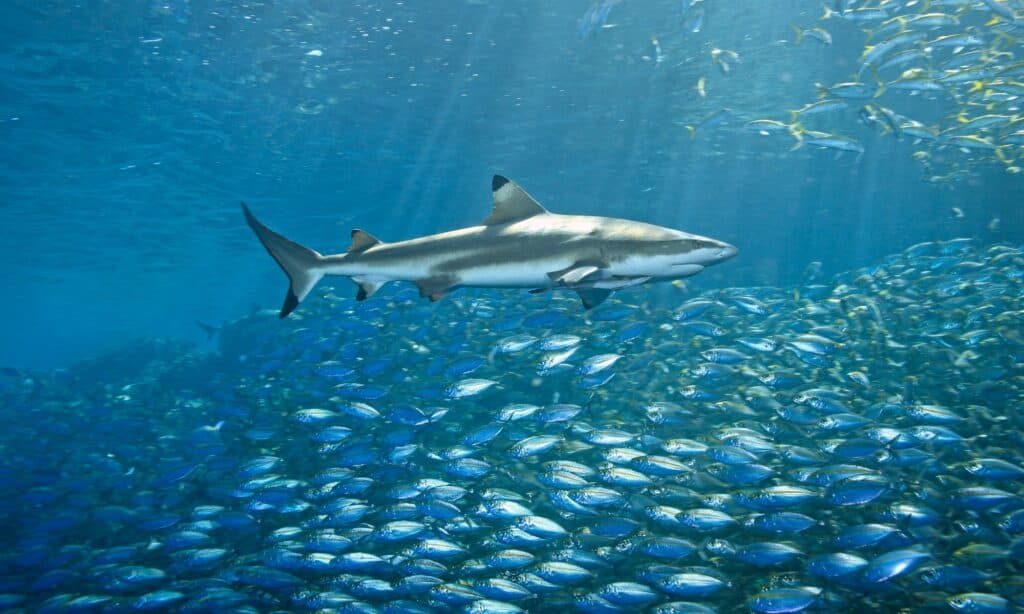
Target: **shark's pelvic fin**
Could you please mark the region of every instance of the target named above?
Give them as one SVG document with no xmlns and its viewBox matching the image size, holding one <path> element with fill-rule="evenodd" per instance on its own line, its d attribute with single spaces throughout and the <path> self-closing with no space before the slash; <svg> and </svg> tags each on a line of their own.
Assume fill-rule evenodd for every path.
<svg viewBox="0 0 1024 614">
<path fill-rule="evenodd" d="M 290 314 L 309 293 L 324 274 L 320 267 L 324 257 L 317 252 L 292 241 L 268 228 L 259 222 L 243 202 L 241 206 L 247 223 L 257 236 L 267 251 L 279 265 L 289 278 L 290 285 L 278 317 L 283 318 Z"/>
<path fill-rule="evenodd" d="M 593 288 L 580 288 L 575 290 L 582 301 L 584 308 L 588 310 L 601 304 L 611 295 L 612 291 L 608 290 Z"/>
<path fill-rule="evenodd" d="M 356 296 L 356 301 L 362 301 L 372 296 L 384 285 L 385 281 L 373 281 L 362 278 L 353 277 L 352 280 L 358 285 L 359 289 Z"/>
<path fill-rule="evenodd" d="M 419 290 L 421 297 L 427 297 L 433 302 L 439 300 L 448 294 L 458 284 L 458 280 L 451 276 L 436 276 L 414 281 Z"/>
<path fill-rule="evenodd" d="M 546 209 L 515 183 L 500 175 L 495 175 L 492 180 L 493 208 L 491 214 L 483 221 L 483 225 L 489 225 L 513 222 L 528 218 L 540 214 L 547 213 Z"/>
<path fill-rule="evenodd" d="M 359 253 L 368 249 L 381 243 L 381 241 L 367 232 L 359 229 L 353 229 L 351 233 L 352 242 L 346 253 Z"/>
</svg>

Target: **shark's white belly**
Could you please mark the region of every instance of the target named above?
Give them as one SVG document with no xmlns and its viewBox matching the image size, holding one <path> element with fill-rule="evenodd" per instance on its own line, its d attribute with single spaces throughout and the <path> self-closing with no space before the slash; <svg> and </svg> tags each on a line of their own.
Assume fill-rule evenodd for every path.
<svg viewBox="0 0 1024 614">
<path fill-rule="evenodd" d="M 572 258 L 568 257 L 548 260 L 525 259 L 521 262 L 512 262 L 467 268 L 460 271 L 458 275 L 461 285 L 475 287 L 527 287 L 532 288 L 549 286 L 553 283 L 548 273 L 565 269 L 573 264 Z"/>
<path fill-rule="evenodd" d="M 547 273 L 566 268 L 572 264 L 572 260 L 567 258 L 556 261 L 538 261 L 512 262 L 448 270 L 443 265 L 444 260 L 428 261 L 409 261 L 396 265 L 353 266 L 349 264 L 341 264 L 324 271 L 328 274 L 345 275 L 378 282 L 395 281 L 407 281 L 414 282 L 437 277 L 452 276 L 456 281 L 456 285 L 472 287 L 545 287 L 551 285 L 551 280 Z"/>
</svg>

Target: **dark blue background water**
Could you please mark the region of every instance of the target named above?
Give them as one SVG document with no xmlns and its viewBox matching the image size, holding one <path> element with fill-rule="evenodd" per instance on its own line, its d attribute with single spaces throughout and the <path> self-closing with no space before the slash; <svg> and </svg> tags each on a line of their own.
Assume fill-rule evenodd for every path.
<svg viewBox="0 0 1024 614">
<path fill-rule="evenodd" d="M 624 1 L 612 7 L 604 28 L 581 31 L 579 24 L 591 2 L 221 2 L 172 0 L 148 3 L 20 1 L 6 3 L 0 29 L 0 260 L 5 300 L 0 303 L 0 365 L 59 366 L 142 336 L 202 338 L 195 319 L 216 323 L 279 304 L 285 281 L 242 222 L 237 201 L 246 200 L 269 225 L 326 253 L 344 250 L 351 227 L 363 228 L 388 241 L 476 223 L 488 213 L 490 176 L 497 171 L 516 180 L 553 211 L 626 216 L 721 238 L 742 248 L 740 257 L 693 280 L 693 287 L 793 283 L 815 259 L 830 273 L 862 265 L 919 241 L 960 236 L 1019 242 L 1024 226 L 1019 212 L 1021 181 L 997 164 L 975 164 L 957 181 L 932 182 L 911 155 L 919 147 L 860 125 L 852 109 L 819 118 L 814 127 L 855 137 L 868 149 L 862 157 L 804 148 L 791 153 L 789 137 L 761 137 L 742 129 L 746 120 L 786 117 L 786 111 L 816 99 L 815 84 L 847 80 L 854 71 L 865 37 L 853 23 L 829 22 L 835 45 L 793 44 L 791 25 L 816 26 L 820 2 L 709 2 L 702 32 L 683 33 L 680 2 Z M 926 123 L 957 111 L 949 99 L 897 95 L 888 104 Z M 690 139 L 684 127 L 725 106 L 736 112 L 731 120 Z M 711 47 L 736 50 L 742 60 L 725 76 L 710 61 Z M 664 59 L 655 62 L 651 35 L 658 37 Z M 702 75 L 707 81 L 706 99 L 693 89 Z M 952 218 L 951 207 L 963 208 L 964 218 Z"/>
</svg>

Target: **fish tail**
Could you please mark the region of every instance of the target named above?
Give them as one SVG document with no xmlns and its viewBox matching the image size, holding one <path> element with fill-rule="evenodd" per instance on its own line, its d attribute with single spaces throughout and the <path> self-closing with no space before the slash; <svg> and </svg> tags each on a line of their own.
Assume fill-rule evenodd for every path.
<svg viewBox="0 0 1024 614">
<path fill-rule="evenodd" d="M 686 125 L 685 127 L 687 130 L 689 134 L 691 140 L 695 139 L 696 133 L 696 127 L 692 125 Z"/>
<path fill-rule="evenodd" d="M 869 67 L 873 81 L 879 84 L 880 90 L 876 93 L 876 97 L 881 95 L 882 92 L 884 92 L 885 84 L 880 75 L 876 66 L 870 65 Z"/>
<path fill-rule="evenodd" d="M 1013 158 L 1009 156 L 1004 151 L 1012 145 L 1007 144 L 1003 144 L 1005 145 L 1000 145 L 995 148 L 995 154 L 998 159 L 1005 164 L 1009 166 L 1014 162 Z"/>
<path fill-rule="evenodd" d="M 788 125 L 787 127 L 790 134 L 802 145 L 803 135 L 806 131 L 803 125 L 799 121 L 795 121 Z"/>
<path fill-rule="evenodd" d="M 801 44 L 804 34 L 803 30 L 798 26 L 794 24 L 791 24 L 791 28 L 795 34 L 795 44 L 797 45 Z"/>
<path fill-rule="evenodd" d="M 292 241 L 270 229 L 257 220 L 246 205 L 241 203 L 247 223 L 257 236 L 267 251 L 274 259 L 289 278 L 290 285 L 278 317 L 283 318 L 290 314 L 309 293 L 324 274 L 322 267 L 324 257 L 317 252 Z"/>
</svg>

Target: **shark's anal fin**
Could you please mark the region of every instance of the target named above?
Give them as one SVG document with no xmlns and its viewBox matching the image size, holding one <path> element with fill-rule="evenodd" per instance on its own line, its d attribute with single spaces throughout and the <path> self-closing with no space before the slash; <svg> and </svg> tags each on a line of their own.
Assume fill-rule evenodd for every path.
<svg viewBox="0 0 1024 614">
<path fill-rule="evenodd" d="M 360 253 L 374 246 L 381 244 L 381 241 L 365 231 L 358 229 L 353 229 L 351 233 L 352 242 L 347 251 L 348 254 Z"/>
<path fill-rule="evenodd" d="M 481 224 L 486 225 L 501 224 L 522 220 L 540 214 L 547 213 L 546 209 L 515 183 L 500 175 L 495 175 L 492 180 L 493 206 L 492 212 Z"/>
<path fill-rule="evenodd" d="M 363 278 L 352 277 L 352 281 L 359 287 L 356 297 L 356 301 L 362 301 L 374 295 L 385 282 L 383 281 L 374 281 Z"/>
<path fill-rule="evenodd" d="M 593 288 L 580 288 L 576 290 L 582 302 L 585 310 L 588 310 L 601 304 L 611 295 L 612 291 L 608 290 Z"/>
<path fill-rule="evenodd" d="M 572 286 L 580 283 L 592 275 L 600 271 L 600 267 L 594 264 L 584 264 L 576 263 L 566 269 L 559 271 L 549 272 L 548 275 L 552 282 L 568 286 Z"/>
<path fill-rule="evenodd" d="M 428 298 L 433 302 L 439 300 L 448 294 L 458 284 L 458 280 L 451 276 L 441 275 L 418 280 L 414 282 L 418 288 L 421 296 Z"/>
</svg>

